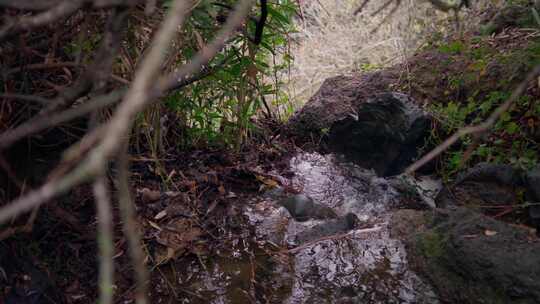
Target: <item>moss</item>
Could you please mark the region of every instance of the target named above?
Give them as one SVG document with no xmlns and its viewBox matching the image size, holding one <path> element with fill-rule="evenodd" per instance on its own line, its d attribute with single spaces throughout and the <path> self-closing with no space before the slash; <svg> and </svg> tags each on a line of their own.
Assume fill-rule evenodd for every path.
<svg viewBox="0 0 540 304">
<path fill-rule="evenodd" d="M 420 249 L 423 255 L 430 259 L 438 259 L 442 257 L 445 253 L 445 238 L 439 233 L 435 231 L 429 231 L 420 235 L 418 243 Z"/>
</svg>

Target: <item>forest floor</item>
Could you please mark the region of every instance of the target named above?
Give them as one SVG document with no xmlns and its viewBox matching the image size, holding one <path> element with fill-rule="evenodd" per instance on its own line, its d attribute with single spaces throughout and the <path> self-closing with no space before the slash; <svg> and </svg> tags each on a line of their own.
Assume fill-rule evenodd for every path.
<svg viewBox="0 0 540 304">
<path fill-rule="evenodd" d="M 205 257 L 219 257 L 233 254 L 232 250 L 251 238 L 254 232 L 241 211 L 242 204 L 279 184 L 292 194 L 302 191 L 284 183 L 280 177 L 290 176 L 289 159 L 299 149 L 292 138 L 278 132 L 279 126 L 269 127 L 262 127 L 266 135 L 239 151 L 204 149 L 179 152 L 172 150 L 157 160 L 147 154 L 132 155 L 132 193 L 138 212 L 138 222 L 152 279 L 150 285 L 152 299 L 178 299 L 184 296 L 198 297 L 177 284 L 178 278 L 174 273 L 186 272 L 175 268 L 180 265 L 204 264 Z M 409 93 L 423 104 L 436 104 L 439 115 L 452 115 L 459 122 L 449 128 L 444 120 L 434 130 L 435 137 L 444 137 L 465 123 L 478 122 L 509 94 L 530 67 L 540 63 L 540 32 L 536 29 L 510 28 L 489 36 L 467 35 L 462 39 L 444 42 L 438 41 L 420 51 L 404 65 L 388 70 L 395 82 L 394 89 Z M 18 233 L 0 241 L 0 261 L 7 273 L 14 269 L 15 286 L 0 285 L 0 303 L 13 288 L 37 290 L 32 296 L 19 298 L 17 303 L 94 303 L 97 294 L 98 270 L 95 211 L 91 185 L 85 185 L 40 209 L 32 230 L 26 233 Z M 529 166 L 538 160 L 538 139 L 540 126 L 539 87 L 529 89 L 521 100 L 511 111 L 507 120 L 488 138 L 484 149 L 477 153 L 465 167 L 453 162 L 464 154 L 468 145 L 464 144 L 448 152 L 436 166 L 441 176 L 447 178 L 480 161 L 512 162 L 516 165 Z M 135 282 L 130 263 L 126 238 L 121 234 L 122 229 L 115 203 L 115 232 L 114 244 L 115 290 L 117 303 L 133 300 Z M 242 249 L 253 256 L 270 255 L 281 249 L 270 246 L 261 249 L 248 243 Z M 264 272 L 252 264 L 245 270 L 253 285 L 264 278 Z M 522 217 L 508 213 L 509 218 L 521 225 Z M 115 184 L 114 169 L 110 175 L 111 185 Z M 0 283 L 5 274 L 0 270 Z M 468 108 L 467 104 L 473 104 L 474 109 Z"/>
</svg>

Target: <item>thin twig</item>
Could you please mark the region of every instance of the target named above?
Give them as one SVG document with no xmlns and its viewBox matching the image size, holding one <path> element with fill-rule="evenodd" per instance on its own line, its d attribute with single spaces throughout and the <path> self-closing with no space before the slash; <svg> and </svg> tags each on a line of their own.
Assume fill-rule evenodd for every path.
<svg viewBox="0 0 540 304">
<path fill-rule="evenodd" d="M 280 253 L 291 253 L 293 254 L 310 247 L 318 243 L 329 240 L 337 240 L 341 239 L 354 237 L 355 235 L 380 231 L 382 227 L 373 227 L 371 228 L 361 229 L 350 232 L 322 237 L 318 239 L 308 242 L 294 248 L 284 251 L 280 251 Z"/>
<path fill-rule="evenodd" d="M 0 93 L 0 98 L 9 99 L 15 99 L 29 101 L 38 103 L 43 105 L 47 104 L 48 100 L 48 99 L 41 97 L 33 95 L 16 94 L 8 93 Z"/>
<path fill-rule="evenodd" d="M 4 73 L 4 77 L 5 77 L 11 74 L 30 70 L 34 70 L 53 69 L 68 67 L 79 67 L 82 65 L 76 62 L 57 62 L 55 63 L 42 63 L 30 64 L 14 68 L 8 70 Z"/>
<path fill-rule="evenodd" d="M 8 130 L 0 135 L 0 150 L 8 147 L 17 141 L 25 137 L 61 123 L 86 115 L 98 109 L 101 109 L 114 104 L 118 102 L 126 92 L 126 89 L 119 89 L 108 94 L 94 98 L 77 107 L 49 116 L 45 116 L 39 117 L 12 130 Z"/>
<path fill-rule="evenodd" d="M 49 103 L 49 105 L 38 114 L 42 116 L 46 116 L 50 114 L 67 108 L 73 104 L 76 100 L 89 92 L 93 89 L 95 90 L 103 87 L 110 76 L 113 64 L 121 45 L 127 24 L 128 9 L 115 8 L 109 17 L 104 35 L 94 60 L 91 65 L 87 68 L 82 76 L 78 79 L 76 84 L 69 88 L 61 92 L 59 96 Z"/>
<path fill-rule="evenodd" d="M 468 126 L 460 129 L 442 143 L 406 169 L 404 173 L 411 174 L 430 161 L 448 149 L 452 145 L 458 141 L 461 137 L 472 134 L 481 134 L 489 131 L 497 121 L 502 114 L 507 111 L 516 100 L 524 93 L 531 81 L 533 81 L 540 73 L 540 64 L 531 71 L 512 93 L 509 99 L 498 107 L 485 121 L 475 126 Z"/>
<path fill-rule="evenodd" d="M 44 12 L 28 17 L 23 17 L 15 21 L 11 20 L 6 22 L 5 25 L 0 28 L 0 41 L 4 40 L 6 37 L 14 35 L 22 31 L 29 30 L 43 26 L 53 22 L 59 19 L 71 15 L 83 6 L 85 0 L 72 0 L 70 1 L 64 1 Z"/>
</svg>

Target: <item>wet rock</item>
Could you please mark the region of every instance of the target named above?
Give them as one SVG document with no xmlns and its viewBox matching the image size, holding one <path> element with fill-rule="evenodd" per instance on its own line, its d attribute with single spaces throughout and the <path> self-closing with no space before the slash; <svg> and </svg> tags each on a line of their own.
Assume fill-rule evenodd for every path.
<svg viewBox="0 0 540 304">
<path fill-rule="evenodd" d="M 319 224 L 307 230 L 300 233 L 296 236 L 296 242 L 303 243 L 319 239 L 325 237 L 342 233 L 347 232 L 358 227 L 360 221 L 357 216 L 353 213 L 348 213 L 347 215 Z"/>
<path fill-rule="evenodd" d="M 440 179 L 430 176 L 414 176 L 403 174 L 388 179 L 390 183 L 400 194 L 400 208 L 415 209 L 422 210 L 420 209 L 434 208 L 436 207 L 435 203 L 435 199 L 443 187 Z"/>
<path fill-rule="evenodd" d="M 387 176 L 400 173 L 417 155 L 417 149 L 423 145 L 430 126 L 430 120 L 420 108 L 407 95 L 369 89 L 366 84 L 370 78 L 358 78 L 341 76 L 327 80 L 307 104 L 289 121 L 288 128 L 298 137 L 310 139 L 325 134 L 325 149 L 345 155 L 350 160 L 365 168 L 372 169 L 380 176 Z"/>
<path fill-rule="evenodd" d="M 448 206 L 457 205 L 466 205 L 474 207 L 489 206 L 499 206 L 510 205 L 518 202 L 519 198 L 518 188 L 523 186 L 522 172 L 513 168 L 508 165 L 503 165 L 484 163 L 480 163 L 462 174 L 458 176 L 454 184 L 442 190 L 435 200 L 437 207 L 443 208 Z"/>
<path fill-rule="evenodd" d="M 351 114 L 344 118 L 336 121 L 331 125 L 328 142 L 329 147 L 332 151 L 342 153 L 349 159 L 363 167 L 374 169 L 379 176 L 388 176 L 400 173 L 416 157 L 418 148 L 423 144 L 431 122 L 415 104 L 406 95 L 395 93 L 382 93 L 369 99 L 358 107 L 355 114 Z"/>
<path fill-rule="evenodd" d="M 424 213 L 424 221 L 415 226 L 420 232 L 409 230 L 408 251 L 411 262 L 415 269 L 431 280 L 442 300 L 448 303 L 540 303 L 540 241 L 528 231 L 487 217 L 466 208 L 456 208 L 435 213 Z"/>
<path fill-rule="evenodd" d="M 337 216 L 335 212 L 332 208 L 322 205 L 315 203 L 312 198 L 302 194 L 298 194 L 296 195 L 290 196 L 282 199 L 278 201 L 279 204 L 287 209 L 293 218 L 298 221 L 306 221 L 310 219 L 323 219 L 336 218 Z"/>
</svg>

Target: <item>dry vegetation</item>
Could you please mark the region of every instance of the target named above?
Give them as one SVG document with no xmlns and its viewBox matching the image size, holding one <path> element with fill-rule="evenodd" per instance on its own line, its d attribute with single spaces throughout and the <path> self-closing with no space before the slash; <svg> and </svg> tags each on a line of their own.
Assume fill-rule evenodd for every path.
<svg viewBox="0 0 540 304">
<path fill-rule="evenodd" d="M 296 109 L 307 101 L 314 93 L 325 79 L 333 76 L 370 70 L 402 62 L 408 57 L 431 35 L 436 32 L 448 35 L 455 29 L 454 14 L 437 11 L 431 4 L 424 0 L 405 0 L 390 17 L 391 6 L 372 17 L 383 1 L 371 1 L 361 13 L 354 15 L 355 11 L 363 1 L 353 0 L 336 1 L 332 0 L 302 1 L 301 18 L 297 20 L 298 32 L 292 38 L 294 42 L 291 52 L 294 58 L 288 81 L 288 88 L 292 103 Z M 482 17 L 481 13 L 486 7 L 500 5 L 502 1 L 482 0 L 475 2 L 471 9 L 460 13 L 462 29 L 475 27 Z"/>
</svg>

